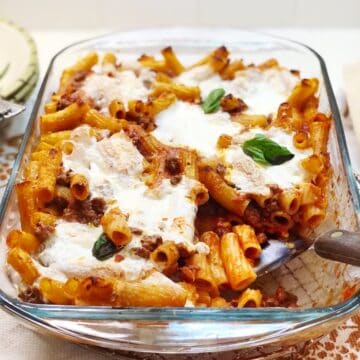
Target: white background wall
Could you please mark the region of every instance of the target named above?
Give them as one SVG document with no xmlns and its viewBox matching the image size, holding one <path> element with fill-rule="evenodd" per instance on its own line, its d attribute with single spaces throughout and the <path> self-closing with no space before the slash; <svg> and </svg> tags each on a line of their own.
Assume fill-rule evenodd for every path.
<svg viewBox="0 0 360 360">
<path fill-rule="evenodd" d="M 143 26 L 182 25 L 198 26 L 205 25 L 222 25 L 244 27 L 360 27 L 360 0 L 126 0 L 26 0 L 0 0 L 0 16 L 13 20 L 31 30 L 84 29 L 104 28 L 109 29 L 122 29 Z"/>
</svg>

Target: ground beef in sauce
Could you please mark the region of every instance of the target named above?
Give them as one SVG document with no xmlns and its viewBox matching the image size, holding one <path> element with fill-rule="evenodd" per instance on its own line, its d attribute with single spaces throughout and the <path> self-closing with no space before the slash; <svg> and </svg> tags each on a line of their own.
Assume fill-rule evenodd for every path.
<svg viewBox="0 0 360 360">
<path fill-rule="evenodd" d="M 136 247 L 138 248 L 133 248 L 133 250 L 134 254 L 140 257 L 147 259 L 150 257 L 150 251 L 146 249 L 143 247 Z"/>
<path fill-rule="evenodd" d="M 82 223 L 84 224 L 91 223 L 97 227 L 100 223 L 101 218 L 105 212 L 105 208 L 106 202 L 101 198 L 95 198 L 90 200 L 81 201 L 74 199 L 71 200 L 68 205 L 63 212 L 63 217 L 68 221 L 72 221 Z"/>
<path fill-rule="evenodd" d="M 46 205 L 48 206 L 55 210 L 57 214 L 62 215 L 64 210 L 68 205 L 68 200 L 65 198 L 61 196 L 55 196 L 51 202 Z"/>
<path fill-rule="evenodd" d="M 54 232 L 55 228 L 53 225 L 43 224 L 40 220 L 35 226 L 34 234 L 40 241 L 44 241 L 45 240 L 49 237 L 52 232 Z"/>
<path fill-rule="evenodd" d="M 35 304 L 39 304 L 43 303 L 43 301 L 41 293 L 39 289 L 35 287 L 29 287 L 24 291 L 19 293 L 19 297 L 22 301 Z"/>
<path fill-rule="evenodd" d="M 142 247 L 143 248 L 151 252 L 155 250 L 158 246 L 162 244 L 163 241 L 161 236 L 157 235 L 153 235 L 151 236 L 146 236 L 142 237 L 141 241 Z"/>
<path fill-rule="evenodd" d="M 261 209 L 256 203 L 252 202 L 247 206 L 247 207 L 244 212 L 243 216 L 244 220 L 244 223 L 248 224 L 251 226 L 256 228 L 263 223 L 262 215 L 261 213 Z"/>
<path fill-rule="evenodd" d="M 176 185 L 181 182 L 182 178 L 182 175 L 178 174 L 178 175 L 171 176 L 170 181 L 170 182 L 172 185 Z"/>
<path fill-rule="evenodd" d="M 221 218 L 219 218 L 216 223 L 214 230 L 214 231 L 220 238 L 225 234 L 231 232 L 232 232 L 232 226 L 230 222 L 225 219 Z"/>
<path fill-rule="evenodd" d="M 180 172 L 181 174 L 181 165 L 180 161 L 177 157 L 173 156 L 168 156 L 165 161 L 165 168 L 167 172 L 171 175 L 178 175 Z"/>
<path fill-rule="evenodd" d="M 188 265 L 180 268 L 181 275 L 184 280 L 188 282 L 193 283 L 195 280 L 196 279 L 196 275 L 200 268 L 196 265 Z"/>
<path fill-rule="evenodd" d="M 86 77 L 89 73 L 88 71 L 81 70 L 75 73 L 75 74 L 72 78 L 69 86 L 67 86 L 66 91 L 61 97 L 57 103 L 57 111 L 62 110 L 67 107 L 73 103 L 78 103 L 80 106 L 83 102 L 83 100 L 79 90 Z"/>
<path fill-rule="evenodd" d="M 259 244 L 263 244 L 267 242 L 268 239 L 266 234 L 262 232 L 260 233 L 259 233 L 255 236 L 257 236 L 257 241 L 258 239 Z"/>
<path fill-rule="evenodd" d="M 282 307 L 291 308 L 298 307 L 297 302 L 297 297 L 294 295 L 290 293 L 285 291 L 286 290 L 282 287 L 278 287 L 274 295 L 272 296 L 263 296 L 262 305 L 264 307 Z"/>
<path fill-rule="evenodd" d="M 70 180 L 71 172 L 69 171 L 65 171 L 67 172 L 62 171 L 57 177 L 56 179 L 56 183 L 57 185 L 69 187 L 70 185 Z"/>
</svg>

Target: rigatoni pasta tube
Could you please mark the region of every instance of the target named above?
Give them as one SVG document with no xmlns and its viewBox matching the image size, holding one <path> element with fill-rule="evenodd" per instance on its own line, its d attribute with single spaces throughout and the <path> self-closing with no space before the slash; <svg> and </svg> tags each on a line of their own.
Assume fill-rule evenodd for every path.
<svg viewBox="0 0 360 360">
<path fill-rule="evenodd" d="M 41 242 L 32 234 L 24 231 L 18 230 L 11 230 L 6 239 L 7 246 L 10 248 L 18 247 L 29 253 L 35 252 L 40 246 Z"/>
<path fill-rule="evenodd" d="M 301 183 L 303 184 L 298 184 L 296 185 L 296 189 L 301 192 L 300 203 L 302 205 L 308 205 L 313 204 L 319 201 L 321 197 L 321 188 L 320 188 L 313 184 L 309 183 Z"/>
<path fill-rule="evenodd" d="M 84 175 L 80 174 L 75 174 L 71 176 L 70 183 L 70 187 L 71 193 L 75 199 L 82 201 L 86 199 L 89 195 L 90 193 L 89 188 L 89 184 L 87 179 Z"/>
<path fill-rule="evenodd" d="M 238 308 L 251 307 L 260 307 L 262 302 L 262 295 L 260 290 L 246 289 L 240 296 L 238 302 Z"/>
<path fill-rule="evenodd" d="M 178 307 L 184 306 L 187 298 L 187 292 L 180 285 L 175 283 L 161 274 L 155 272 L 139 282 L 130 282 L 120 281 L 116 282 L 115 287 L 116 298 L 114 304 L 117 306 L 138 306 L 161 307 L 167 306 Z"/>
<path fill-rule="evenodd" d="M 247 114 L 240 114 L 232 116 L 232 120 L 241 124 L 245 126 L 253 128 L 254 127 L 260 127 L 264 128 L 268 126 L 268 121 L 266 116 L 265 115 Z"/>
<path fill-rule="evenodd" d="M 92 110 L 87 111 L 84 117 L 83 118 L 82 122 L 96 128 L 103 129 L 107 129 L 111 131 L 112 132 L 117 132 L 121 130 L 124 126 L 125 122 L 115 118 L 105 116 L 96 110 L 94 109 L 90 109 Z"/>
<path fill-rule="evenodd" d="M 310 146 L 310 142 L 309 137 L 307 133 L 303 131 L 299 131 L 295 133 L 293 137 L 293 143 L 296 148 L 300 149 L 304 149 L 309 147 Z"/>
<path fill-rule="evenodd" d="M 17 196 L 18 206 L 20 216 L 21 226 L 24 231 L 32 233 L 33 232 L 32 221 L 32 216 L 36 210 L 34 190 L 34 185 L 33 181 L 24 181 L 24 182 L 16 184 L 15 188 Z"/>
<path fill-rule="evenodd" d="M 52 101 L 50 102 L 46 104 L 45 103 L 44 109 L 46 114 L 51 113 L 53 113 L 57 111 L 57 107 L 58 103 L 54 101 Z"/>
<path fill-rule="evenodd" d="M 106 52 L 103 57 L 102 61 L 102 65 L 110 64 L 112 65 L 116 65 L 116 55 L 112 52 Z"/>
<path fill-rule="evenodd" d="M 210 251 L 208 255 L 210 266 L 211 271 L 215 282 L 218 288 L 224 287 L 228 284 L 228 280 L 225 272 L 223 262 L 221 257 L 220 248 L 220 240 L 217 234 L 211 231 L 207 231 L 201 235 L 200 240 L 208 245 Z"/>
<path fill-rule="evenodd" d="M 243 224 L 245 225 L 238 225 L 233 227 L 233 231 L 238 235 L 239 242 L 244 253 L 247 259 L 257 259 L 260 255 L 262 250 L 257 238 L 254 230 L 251 226 Z"/>
<path fill-rule="evenodd" d="M 194 179 L 198 179 L 198 172 L 197 163 L 198 157 L 196 152 L 191 150 L 185 149 L 180 149 L 178 150 L 180 157 L 180 162 L 181 160 L 183 170 L 183 174 L 190 178 Z M 209 199 L 207 198 L 205 202 Z"/>
<path fill-rule="evenodd" d="M 229 308 L 230 306 L 230 305 L 224 298 L 220 297 L 216 297 L 216 298 L 211 299 L 210 307 L 221 308 Z"/>
<path fill-rule="evenodd" d="M 179 257 L 179 252 L 176 245 L 173 241 L 166 241 L 160 245 L 150 254 L 150 258 L 154 263 L 158 264 L 163 272 L 168 275 L 172 274 L 177 268 L 177 261 Z"/>
<path fill-rule="evenodd" d="M 39 171 L 38 178 L 35 185 L 35 193 L 36 199 L 39 205 L 42 206 L 53 199 L 55 191 L 56 179 L 60 169 L 61 159 L 61 152 L 55 148 L 50 148 L 52 149 L 41 151 L 39 162 L 43 165 L 39 167 Z"/>
<path fill-rule="evenodd" d="M 131 231 L 127 223 L 125 215 L 117 208 L 113 208 L 102 216 L 101 220 L 101 224 L 105 233 L 112 241 L 116 246 L 123 246 L 127 244 L 131 241 L 132 235 Z"/>
<path fill-rule="evenodd" d="M 93 66 L 98 62 L 98 56 L 96 52 L 92 52 L 77 61 L 74 65 L 64 70 L 60 80 L 60 92 L 64 91 L 70 80 L 77 71 L 90 71 Z"/>
<path fill-rule="evenodd" d="M 220 72 L 228 65 L 229 61 L 228 56 L 229 56 L 229 52 L 225 46 L 221 46 L 213 51 L 210 55 L 208 60 L 209 64 L 215 72 Z"/>
<path fill-rule="evenodd" d="M 112 101 L 111 102 L 109 106 L 109 112 L 111 116 L 112 117 L 118 119 L 125 119 L 126 114 L 126 110 L 124 104 L 119 100 L 116 99 Z"/>
<path fill-rule="evenodd" d="M 56 219 L 57 219 L 55 215 L 48 213 L 40 211 L 35 211 L 32 215 L 32 225 L 34 233 L 39 239 L 40 240 L 44 240 L 47 236 L 51 230 L 53 230 L 55 225 Z M 47 227 L 48 231 L 43 234 L 41 234 L 37 235 L 38 229 L 43 227 Z"/>
<path fill-rule="evenodd" d="M 302 167 L 308 172 L 314 175 L 319 174 L 322 170 L 324 167 L 324 162 L 322 156 L 313 154 L 308 157 L 303 159 L 301 162 Z"/>
<path fill-rule="evenodd" d="M 225 208 L 233 212 L 238 215 L 242 215 L 248 205 L 250 201 L 246 196 L 242 196 L 237 193 L 235 189 L 228 185 L 221 177 L 218 173 L 209 166 L 199 166 L 199 178 L 201 182 L 205 185 L 209 192 L 212 197 Z"/>
<path fill-rule="evenodd" d="M 219 295 L 217 284 L 214 277 L 208 260 L 206 254 L 202 253 L 194 253 L 187 261 L 187 265 L 197 266 L 198 270 L 195 275 L 195 279 L 194 283 L 198 290 L 202 290 L 210 293 L 213 297 Z"/>
<path fill-rule="evenodd" d="M 34 151 L 36 152 L 45 150 L 49 150 L 54 147 L 53 146 L 45 142 L 40 141 L 38 145 L 36 147 Z"/>
<path fill-rule="evenodd" d="M 53 113 L 45 114 L 40 117 L 40 129 L 42 134 L 46 133 L 72 129 L 79 125 L 81 122 L 81 120 L 88 109 L 88 105 L 84 104 L 80 105 L 76 103 L 72 103 L 72 104 L 62 110 Z"/>
<path fill-rule="evenodd" d="M 208 292 L 204 290 L 199 290 L 198 288 L 197 295 L 198 293 L 198 297 L 197 301 L 196 306 L 201 307 L 208 307 L 210 306 L 212 297 L 210 296 L 209 292 Z"/>
<path fill-rule="evenodd" d="M 187 301 L 192 302 L 190 303 L 194 305 L 197 303 L 199 295 L 198 297 L 198 295 L 197 290 L 194 284 L 189 283 L 185 282 L 178 282 L 177 284 L 179 285 L 186 291 L 187 295 Z"/>
<path fill-rule="evenodd" d="M 32 285 L 39 276 L 39 272 L 35 266 L 31 257 L 28 253 L 19 247 L 13 247 L 9 252 L 7 256 L 7 262 L 18 272 L 22 279 L 24 283 L 28 285 Z"/>
<path fill-rule="evenodd" d="M 42 135 L 40 139 L 41 142 L 43 142 L 47 143 L 51 145 L 55 145 L 64 140 L 66 140 L 70 139 L 71 134 L 71 130 L 63 130 L 65 131 L 60 131 Z"/>
<path fill-rule="evenodd" d="M 258 65 L 257 66 L 260 70 L 264 70 L 280 66 L 276 58 L 271 58 Z"/>
<path fill-rule="evenodd" d="M 289 229 L 290 228 L 293 226 L 293 221 L 290 215 L 284 211 L 280 210 L 274 212 L 272 212 L 270 216 L 271 222 L 283 228 Z"/>
<path fill-rule="evenodd" d="M 246 258 L 245 255 L 240 246 L 237 234 L 233 233 L 228 233 L 223 235 L 221 239 L 221 255 L 226 273 L 231 287 L 234 290 L 241 290 L 245 288 L 255 281 L 256 275 L 252 267 Z"/>
<path fill-rule="evenodd" d="M 28 180 L 32 180 L 34 181 L 38 179 L 40 166 L 40 162 L 36 160 L 31 160 L 27 165 L 25 171 L 25 179 Z"/>
<path fill-rule="evenodd" d="M 314 154 L 321 154 L 326 152 L 327 150 L 327 145 L 330 126 L 330 122 L 328 121 L 313 121 L 310 125 L 309 131 L 310 135 L 311 144 L 314 152 Z"/>
<path fill-rule="evenodd" d="M 144 54 L 138 60 L 142 66 L 147 67 L 153 70 L 153 71 L 166 72 L 167 68 L 167 65 L 165 61 L 163 60 L 158 61 L 152 56 L 151 56 Z"/>
<path fill-rule="evenodd" d="M 297 213 L 300 207 L 301 203 L 301 193 L 299 190 L 292 188 L 288 189 L 286 189 L 282 191 L 279 195 L 278 200 L 279 204 L 283 210 L 287 212 L 288 214 L 293 215 Z"/>
<path fill-rule="evenodd" d="M 171 46 L 164 48 L 161 52 L 165 60 L 166 65 L 168 66 L 172 73 L 176 76 L 180 75 L 185 69 L 184 67 L 179 60 L 173 50 Z"/>
<path fill-rule="evenodd" d="M 318 79 L 314 78 L 309 79 L 302 79 L 294 88 L 291 94 L 288 99 L 288 103 L 292 106 L 294 106 L 297 110 L 302 111 L 304 108 L 308 100 L 317 92 L 319 83 Z"/>
<path fill-rule="evenodd" d="M 302 222 L 311 228 L 312 228 L 316 226 L 323 220 L 325 216 L 325 210 L 314 205 L 307 205 L 309 206 L 304 206 L 302 217 Z"/>
<path fill-rule="evenodd" d="M 241 60 L 236 60 L 232 61 L 220 71 L 220 74 L 223 80 L 230 80 L 234 79 L 236 72 L 245 69 L 245 65 L 243 61 Z"/>
<path fill-rule="evenodd" d="M 52 304 L 67 305 L 72 303 L 72 299 L 68 295 L 65 290 L 65 284 L 59 281 L 49 278 L 42 278 L 39 283 L 39 288 L 43 297 L 52 303 Z"/>
<path fill-rule="evenodd" d="M 206 187 L 202 184 L 198 183 L 200 184 L 196 184 L 191 190 L 190 197 L 194 202 L 195 204 L 199 206 L 206 203 L 208 201 L 209 197 L 208 191 Z"/>
<path fill-rule="evenodd" d="M 75 293 L 76 294 L 75 301 L 75 305 L 113 305 L 115 301 L 116 296 L 114 286 L 116 280 L 112 278 L 106 278 L 106 279 L 95 277 L 88 277 L 81 280 L 76 288 Z"/>
<path fill-rule="evenodd" d="M 194 87 L 177 84 L 162 83 L 156 82 L 154 85 L 153 91 L 151 95 L 154 96 L 158 96 L 163 93 L 174 93 L 178 99 L 185 101 L 196 102 L 194 101 L 200 100 L 200 88 L 196 86 Z"/>
<path fill-rule="evenodd" d="M 176 96 L 174 93 L 168 92 L 170 93 L 162 93 L 156 98 L 152 100 L 150 104 L 151 110 L 151 115 L 154 116 L 160 112 L 166 109 L 173 103 L 176 101 Z"/>
<path fill-rule="evenodd" d="M 124 129 L 130 138 L 136 140 L 136 145 L 141 153 L 147 160 L 156 161 L 156 157 L 154 160 L 153 156 L 158 154 L 158 152 L 162 150 L 163 146 L 155 137 L 148 133 L 138 125 L 131 124 L 127 124 Z"/>
</svg>

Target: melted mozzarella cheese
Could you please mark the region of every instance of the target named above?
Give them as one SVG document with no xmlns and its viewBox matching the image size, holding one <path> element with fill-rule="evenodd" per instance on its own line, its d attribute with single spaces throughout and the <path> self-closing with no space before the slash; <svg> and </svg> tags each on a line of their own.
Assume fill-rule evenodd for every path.
<svg viewBox="0 0 360 360">
<path fill-rule="evenodd" d="M 42 273 L 53 272 L 70 276 L 98 273 L 111 273 L 118 276 L 122 275 L 129 281 L 143 276 L 153 265 L 149 260 L 145 260 L 133 254 L 132 249 L 141 246 L 140 239 L 145 235 L 160 235 L 164 241 L 168 240 L 184 244 L 190 249 L 208 251 L 201 246 L 193 244 L 194 232 L 194 224 L 197 208 L 192 197 L 192 190 L 200 184 L 196 181 L 183 176 L 181 182 L 175 186 L 167 179 L 163 180 L 160 186 L 154 189 L 149 189 L 144 183 L 141 178 L 143 170 L 143 157 L 125 134 L 121 132 L 97 142 L 95 138 L 91 137 L 87 126 L 82 126 L 72 132 L 71 140 L 74 144 L 74 149 L 71 155 L 63 155 L 63 165 L 65 170 L 69 170 L 85 175 L 89 181 L 91 196 L 104 198 L 109 207 L 119 207 L 123 213 L 128 215 L 128 225 L 142 230 L 142 235 L 134 235 L 130 243 L 120 252 L 126 258 L 118 263 L 112 258 L 102 262 L 95 259 L 92 255 L 93 244 L 102 232 L 102 228 L 89 225 L 59 221 L 55 232 L 46 243 L 46 248 L 40 255 L 39 259 L 47 270 L 41 269 Z"/>
<path fill-rule="evenodd" d="M 234 184 L 241 192 L 248 193 L 266 195 L 270 194 L 270 185 L 276 185 L 283 189 L 289 188 L 296 184 L 306 181 L 308 175 L 301 165 L 301 160 L 311 155 L 311 149 L 297 149 L 293 144 L 293 134 L 288 134 L 282 129 L 273 127 L 268 130 L 264 130 L 260 128 L 254 128 L 245 133 L 240 134 L 233 138 L 232 145 L 224 151 L 224 156 L 225 160 L 228 164 L 225 177 L 225 179 Z M 245 141 L 250 139 L 259 133 L 265 135 L 280 145 L 285 147 L 295 156 L 290 160 L 278 165 L 265 166 L 258 164 L 243 152 L 242 145 Z"/>
<path fill-rule="evenodd" d="M 102 234 L 102 228 L 84 224 L 62 221 L 58 221 L 54 233 L 47 242 L 45 250 L 39 255 L 39 259 L 42 266 L 38 266 L 42 275 L 62 281 L 65 281 L 67 277 L 85 277 L 95 274 L 101 277 L 115 276 L 117 277 L 122 276 L 128 280 L 135 280 L 144 276 L 152 269 L 152 265 L 148 260 L 130 255 L 120 262 L 115 262 L 113 258 L 108 259 L 104 261 L 98 261 L 92 254 L 92 248 L 96 239 Z"/>
<path fill-rule="evenodd" d="M 203 110 L 199 105 L 195 105 L 180 101 L 177 101 L 167 109 L 159 113 L 156 117 L 155 122 L 157 127 L 152 133 L 157 139 L 166 144 L 176 146 L 185 146 L 196 150 L 202 155 L 208 157 L 213 157 L 217 151 L 217 142 L 220 135 L 225 134 L 233 136 L 242 129 L 241 125 L 232 121 L 229 114 L 221 111 L 211 114 L 205 114 Z"/>
<path fill-rule="evenodd" d="M 127 109 L 129 99 L 130 100 L 139 100 L 146 101 L 150 91 L 149 84 L 153 82 L 155 76 L 153 72 L 147 69 L 141 69 L 139 72 L 139 76 L 132 70 L 115 71 L 111 72 L 112 76 L 108 76 L 109 70 L 104 74 L 98 73 L 94 73 L 88 76 L 81 88 L 84 93 L 94 101 L 95 106 L 99 108 L 102 113 L 107 113 L 109 104 L 115 99 L 121 100 Z"/>
<path fill-rule="evenodd" d="M 243 100 L 249 106 L 245 113 L 252 114 L 261 114 L 266 115 L 274 113 L 278 110 L 279 105 L 288 98 L 293 88 L 299 80 L 297 76 L 293 75 L 290 71 L 283 69 L 267 69 L 262 71 L 256 68 L 250 68 L 237 72 L 234 80 L 222 80 L 218 73 L 214 73 L 208 65 L 202 65 L 191 69 L 182 73 L 175 81 L 182 84 L 190 86 L 199 86 L 201 91 L 201 95 L 204 100 L 211 91 L 217 88 L 223 88 L 226 94 L 231 94 Z"/>
</svg>

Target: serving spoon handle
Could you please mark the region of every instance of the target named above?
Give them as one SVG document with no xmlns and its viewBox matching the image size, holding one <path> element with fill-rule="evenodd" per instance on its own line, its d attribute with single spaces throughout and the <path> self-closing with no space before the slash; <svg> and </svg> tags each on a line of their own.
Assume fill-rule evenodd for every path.
<svg viewBox="0 0 360 360">
<path fill-rule="evenodd" d="M 344 230 L 333 230 L 321 235 L 315 242 L 314 245 L 315 252 L 320 256 L 328 259 L 345 263 L 357 266 L 360 266 L 360 233 L 356 232 L 352 232 Z"/>
</svg>

